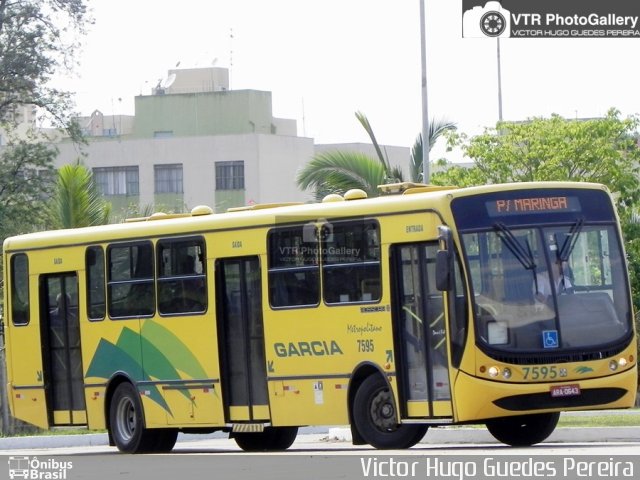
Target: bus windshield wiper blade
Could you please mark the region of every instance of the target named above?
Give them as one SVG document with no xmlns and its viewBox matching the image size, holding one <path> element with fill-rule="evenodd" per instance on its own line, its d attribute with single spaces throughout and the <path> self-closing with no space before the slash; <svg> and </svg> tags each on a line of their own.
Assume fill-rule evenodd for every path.
<svg viewBox="0 0 640 480">
<path fill-rule="evenodd" d="M 498 236 L 524 268 L 528 270 L 535 270 L 537 266 L 534 260 L 532 251 L 528 241 L 526 241 L 526 249 L 518 239 L 507 226 L 502 223 L 497 223 L 493 225 L 497 232 Z"/>
<path fill-rule="evenodd" d="M 577 242 L 580 233 L 584 225 L 584 218 L 579 218 L 571 227 L 559 251 L 558 256 L 560 261 L 564 262 L 568 261 L 571 254 Z"/>
</svg>

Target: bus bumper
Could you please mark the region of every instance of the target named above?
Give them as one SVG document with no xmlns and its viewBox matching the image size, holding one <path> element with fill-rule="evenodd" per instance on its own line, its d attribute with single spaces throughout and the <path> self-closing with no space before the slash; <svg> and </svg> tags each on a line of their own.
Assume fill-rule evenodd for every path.
<svg viewBox="0 0 640 480">
<path fill-rule="evenodd" d="M 637 390 L 637 365 L 628 370 L 605 377 L 553 383 L 511 383 L 491 381 L 459 372 L 455 384 L 454 391 L 456 422 L 467 422 L 499 417 L 558 411 L 630 408 L 635 405 Z M 577 388 L 568 388 L 569 395 L 559 395 L 552 392 L 552 388 L 564 385 Z"/>
</svg>

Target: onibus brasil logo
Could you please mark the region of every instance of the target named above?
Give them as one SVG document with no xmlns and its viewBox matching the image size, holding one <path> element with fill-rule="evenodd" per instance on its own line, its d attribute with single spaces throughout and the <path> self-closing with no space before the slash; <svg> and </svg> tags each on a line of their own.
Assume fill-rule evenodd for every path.
<svg viewBox="0 0 640 480">
<path fill-rule="evenodd" d="M 63 480 L 67 479 L 67 471 L 73 468 L 72 461 L 61 461 L 49 458 L 41 460 L 36 457 L 20 456 L 10 456 L 8 460 L 9 478 L 12 479 L 18 478 L 38 480 Z"/>
</svg>

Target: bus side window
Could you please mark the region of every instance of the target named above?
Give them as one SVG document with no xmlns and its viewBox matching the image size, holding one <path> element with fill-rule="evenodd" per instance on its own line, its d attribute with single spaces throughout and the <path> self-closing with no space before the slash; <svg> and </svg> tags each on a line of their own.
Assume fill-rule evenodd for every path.
<svg viewBox="0 0 640 480">
<path fill-rule="evenodd" d="M 29 289 L 28 282 L 29 278 L 28 259 L 25 254 L 16 254 L 11 257 L 10 265 L 11 271 L 11 308 L 12 320 L 14 325 L 25 325 L 29 323 Z"/>
<path fill-rule="evenodd" d="M 322 240 L 323 289 L 324 299 L 327 304 L 335 304 L 359 302 L 375 302 L 381 299 L 380 236 L 378 223 L 371 220 L 329 223 L 325 225 L 320 236 Z"/>
<path fill-rule="evenodd" d="M 317 233 L 315 224 L 309 223 L 300 226 L 277 228 L 269 232 L 268 239 L 269 299 L 271 307 L 314 306 L 319 305 L 319 247 Z"/>
<path fill-rule="evenodd" d="M 206 275 L 204 264 L 204 240 L 200 238 L 183 239 L 162 239 L 157 243 L 158 304 L 159 313 L 168 315 L 192 313 L 203 313 L 207 309 Z"/>
<path fill-rule="evenodd" d="M 87 248 L 86 255 L 87 289 L 87 300 L 88 318 L 92 321 L 104 320 L 106 313 L 105 290 L 105 276 L 104 253 L 103 248 L 99 246 L 96 246 Z"/>
<path fill-rule="evenodd" d="M 153 245 L 149 242 L 141 242 L 133 244 L 123 244 L 110 245 L 107 251 L 108 257 L 108 294 L 109 316 L 116 318 L 147 316 L 153 315 L 155 307 L 153 261 Z"/>
</svg>

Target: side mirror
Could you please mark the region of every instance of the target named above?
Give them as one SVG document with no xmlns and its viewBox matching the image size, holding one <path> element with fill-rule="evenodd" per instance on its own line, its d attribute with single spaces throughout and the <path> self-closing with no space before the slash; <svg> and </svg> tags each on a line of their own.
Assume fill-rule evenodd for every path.
<svg viewBox="0 0 640 480">
<path fill-rule="evenodd" d="M 445 226 L 439 226 L 438 229 L 439 234 L 440 248 L 437 252 L 436 257 L 436 288 L 440 291 L 449 291 L 453 289 L 453 244 L 451 230 Z"/>
</svg>

